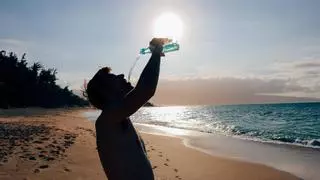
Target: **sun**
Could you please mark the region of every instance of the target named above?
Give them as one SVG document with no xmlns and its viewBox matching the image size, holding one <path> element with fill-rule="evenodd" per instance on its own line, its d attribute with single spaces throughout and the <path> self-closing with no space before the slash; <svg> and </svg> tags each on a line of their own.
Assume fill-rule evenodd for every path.
<svg viewBox="0 0 320 180">
<path fill-rule="evenodd" d="M 154 37 L 163 37 L 170 38 L 174 40 L 178 40 L 181 38 L 183 29 L 183 24 L 180 18 L 176 14 L 172 13 L 163 13 L 155 20 L 154 27 Z"/>
</svg>

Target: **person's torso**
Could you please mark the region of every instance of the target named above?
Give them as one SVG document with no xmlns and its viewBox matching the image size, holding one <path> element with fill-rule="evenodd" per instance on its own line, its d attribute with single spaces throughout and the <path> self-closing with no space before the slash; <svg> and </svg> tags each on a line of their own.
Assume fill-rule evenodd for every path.
<svg viewBox="0 0 320 180">
<path fill-rule="evenodd" d="M 107 175 L 110 180 L 115 179 L 121 180 L 128 179 L 146 179 L 144 180 L 154 179 L 151 165 L 142 146 L 139 138 L 136 131 L 131 123 L 130 119 L 126 119 L 119 123 L 108 123 L 109 119 L 98 119 L 96 123 L 97 145 L 98 150 L 101 162 Z"/>
</svg>

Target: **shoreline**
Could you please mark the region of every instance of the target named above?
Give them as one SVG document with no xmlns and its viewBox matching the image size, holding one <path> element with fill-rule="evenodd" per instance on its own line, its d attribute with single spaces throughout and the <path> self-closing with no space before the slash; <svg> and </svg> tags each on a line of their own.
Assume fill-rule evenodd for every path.
<svg viewBox="0 0 320 180">
<path fill-rule="evenodd" d="M 318 150 L 320 151 L 320 139 L 315 139 L 305 140 L 303 141 L 298 138 L 293 142 L 289 142 L 285 141 L 268 139 L 264 139 L 260 137 L 250 136 L 243 135 L 231 134 L 226 133 L 217 131 L 217 132 L 213 131 L 213 132 L 202 131 L 198 129 L 188 128 L 177 127 L 173 126 L 169 126 L 163 125 L 161 124 L 135 121 L 134 115 L 132 119 L 134 124 L 139 124 L 147 126 L 155 126 L 174 129 L 179 129 L 187 131 L 193 131 L 206 134 L 220 135 L 234 138 L 242 140 L 246 140 L 255 142 L 260 143 L 273 145 L 280 146 L 288 146 L 294 148 L 309 148 L 313 149 Z M 88 118 L 89 119 L 94 121 L 97 115 L 98 110 L 93 110 L 85 113 L 85 114 Z"/>
<path fill-rule="evenodd" d="M 147 148 L 147 150 L 150 155 L 151 164 L 155 167 L 155 173 L 166 179 L 168 174 L 170 174 L 170 168 L 174 170 L 178 175 L 178 179 L 229 179 L 277 179 L 281 180 L 288 179 L 301 179 L 287 172 L 278 170 L 265 165 L 238 160 L 230 158 L 215 156 L 202 152 L 193 148 L 188 147 L 184 145 L 183 139 L 164 135 L 157 135 L 145 133 L 141 133 L 143 138 L 146 142 L 147 146 L 151 142 L 153 142 L 151 148 Z M 157 173 L 157 169 L 162 162 L 164 166 L 160 165 L 160 169 Z M 163 172 L 165 167 L 166 172 Z"/>
<path fill-rule="evenodd" d="M 238 161 L 264 165 L 282 171 L 287 172 L 305 179 L 317 179 L 320 175 L 316 167 L 320 167 L 320 149 L 316 148 L 310 148 L 284 144 L 276 144 L 231 137 L 219 134 L 205 133 L 196 131 L 172 128 L 146 124 L 135 124 L 138 130 L 143 131 L 141 132 L 157 135 L 181 138 L 184 146 L 191 148 L 214 157 L 219 157 Z"/>
<path fill-rule="evenodd" d="M 24 134 L 30 131 L 24 131 L 26 125 L 31 125 L 37 129 L 40 127 L 49 129 L 48 133 L 38 137 L 43 138 L 39 140 L 37 135 L 31 132 L 32 138 L 25 143 L 20 143 L 19 137 L 14 145 L 6 144 L 12 141 L 6 141 L 6 136 L 1 136 L 0 140 L 3 147 L 8 147 L 7 161 L 0 164 L 0 179 L 8 180 L 19 179 L 27 180 L 34 179 L 106 179 L 105 175 L 101 167 L 96 149 L 95 138 L 94 124 L 82 115 L 90 109 L 73 109 L 69 110 L 61 109 L 54 110 L 38 109 L 27 109 L 28 115 L 12 110 L 12 116 L 4 116 L 2 110 L 0 116 L 0 127 L 4 127 L 6 132 L 12 125 L 8 126 L 7 124 L 15 124 Z M 209 155 L 184 145 L 183 140 L 175 137 L 162 136 L 140 133 L 145 141 L 151 163 L 154 169 L 155 179 L 162 179 L 226 179 L 300 179 L 289 173 L 282 171 L 263 165 Z M 44 154 L 38 149 L 51 152 L 50 148 L 56 151 L 57 147 L 62 147 L 65 151 L 59 150 L 59 155 L 49 154 L 50 159 L 43 159 Z M 56 140 L 58 144 L 52 144 Z M 24 153 L 21 149 L 26 149 Z M 26 158 L 21 158 L 21 156 L 26 156 Z M 35 143 L 36 140 L 41 143 Z M 32 111 L 36 111 L 33 115 Z M 48 146 L 51 144 L 55 146 Z"/>
<path fill-rule="evenodd" d="M 173 127 L 169 127 L 160 125 L 151 124 L 137 123 L 133 123 L 136 125 L 148 126 L 153 127 L 168 128 L 173 129 L 177 129 L 183 131 L 192 131 L 201 134 L 205 134 L 217 136 L 223 136 L 236 139 L 258 143 L 262 144 L 266 144 L 272 146 L 281 146 L 291 148 L 311 149 L 312 149 L 320 152 L 320 146 L 304 145 L 305 144 L 295 143 L 283 142 L 281 141 L 263 140 L 256 138 L 247 137 L 234 135 L 230 135 L 219 133 L 214 133 L 199 131 L 190 129 L 186 129 Z"/>
</svg>

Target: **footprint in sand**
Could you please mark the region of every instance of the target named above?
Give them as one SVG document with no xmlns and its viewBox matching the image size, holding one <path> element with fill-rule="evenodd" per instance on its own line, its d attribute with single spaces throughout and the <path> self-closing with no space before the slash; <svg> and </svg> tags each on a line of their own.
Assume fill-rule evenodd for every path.
<svg viewBox="0 0 320 180">
<path fill-rule="evenodd" d="M 37 159 L 33 156 L 31 156 L 30 155 L 29 160 L 35 160 Z"/>
<path fill-rule="evenodd" d="M 165 166 L 170 166 L 166 163 L 164 163 Z"/>
<path fill-rule="evenodd" d="M 64 171 L 69 172 L 70 172 L 72 171 L 68 168 L 66 167 L 65 166 Z"/>
<path fill-rule="evenodd" d="M 178 169 L 174 169 L 175 172 L 178 172 Z"/>
<path fill-rule="evenodd" d="M 166 161 L 169 162 L 170 161 L 167 157 Z"/>
<path fill-rule="evenodd" d="M 153 166 L 152 169 L 156 169 L 157 167 L 158 166 Z"/>
<path fill-rule="evenodd" d="M 42 141 L 37 140 L 32 143 L 41 144 L 44 142 Z"/>
<path fill-rule="evenodd" d="M 41 169 L 45 169 L 49 167 L 48 165 L 42 165 L 38 167 Z"/>
</svg>

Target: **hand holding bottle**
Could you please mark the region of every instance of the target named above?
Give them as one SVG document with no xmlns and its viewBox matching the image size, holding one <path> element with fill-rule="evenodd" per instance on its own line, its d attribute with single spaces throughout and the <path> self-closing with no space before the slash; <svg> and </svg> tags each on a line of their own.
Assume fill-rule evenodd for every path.
<svg viewBox="0 0 320 180">
<path fill-rule="evenodd" d="M 171 42 L 171 40 L 167 38 L 154 38 L 150 41 L 149 46 L 149 48 L 152 53 L 155 54 L 160 54 L 161 56 L 165 56 L 163 52 L 163 46 L 166 44 Z"/>
<path fill-rule="evenodd" d="M 140 55 L 144 55 L 146 54 L 153 53 L 160 54 L 160 56 L 164 56 L 164 52 L 165 53 L 176 51 L 180 49 L 180 44 L 179 46 L 178 42 L 173 42 L 172 39 L 166 38 L 153 38 L 149 43 L 149 47 L 143 48 L 140 49 L 139 55 L 136 59 L 134 63 L 130 69 L 128 75 L 128 79 L 130 82 L 130 79 L 132 71 L 140 57 Z"/>
<path fill-rule="evenodd" d="M 160 54 L 164 56 L 163 52 L 164 53 L 166 53 L 176 51 L 180 49 L 180 45 L 176 42 L 174 42 L 170 39 L 166 38 L 154 38 L 150 41 L 149 46 L 150 47 L 145 48 L 141 48 L 139 53 L 140 55 L 144 55 L 150 53 L 156 53 L 163 51 Z M 159 46 L 157 45 L 162 45 L 156 50 L 155 51 L 156 46 Z"/>
</svg>

